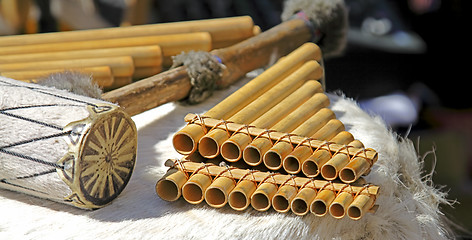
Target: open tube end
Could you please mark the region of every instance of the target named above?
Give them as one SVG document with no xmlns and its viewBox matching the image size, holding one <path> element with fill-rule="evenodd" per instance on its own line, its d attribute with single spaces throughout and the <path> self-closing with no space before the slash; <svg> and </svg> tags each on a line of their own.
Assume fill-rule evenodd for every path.
<svg viewBox="0 0 472 240">
<path fill-rule="evenodd" d="M 263 161 L 267 168 L 268 168 L 271 170 L 277 170 L 281 168 L 282 166 L 282 158 L 277 152 L 271 151 L 267 151 L 263 158 Z"/>
<path fill-rule="evenodd" d="M 289 156 L 285 158 L 283 162 L 283 166 L 286 171 L 291 174 L 296 174 L 300 172 L 301 171 L 299 159 L 293 156 Z"/>
<path fill-rule="evenodd" d="M 339 176 L 342 181 L 346 183 L 353 183 L 357 178 L 356 174 L 355 173 L 352 169 L 346 168 L 345 168 L 340 171 Z"/>
<path fill-rule="evenodd" d="M 192 138 L 191 136 L 186 133 L 181 132 L 177 132 L 173 137 L 172 142 L 175 149 L 179 153 L 184 155 L 188 155 L 194 152 L 197 148 L 195 142 Z"/>
<path fill-rule="evenodd" d="M 219 146 L 217 142 L 213 139 L 209 137 L 202 137 L 204 138 L 200 139 L 199 146 L 198 148 L 201 155 L 208 158 L 213 158 L 219 155 Z"/>
<path fill-rule="evenodd" d="M 309 212 L 309 208 L 307 203 L 305 200 L 298 198 L 297 198 L 293 200 L 291 204 L 291 209 L 294 214 L 301 216 L 306 214 Z"/>
<path fill-rule="evenodd" d="M 305 161 L 302 165 L 302 172 L 303 172 L 305 176 L 310 177 L 316 177 L 319 173 L 319 169 L 316 163 L 312 161 Z"/>
<path fill-rule="evenodd" d="M 221 154 L 223 158 L 230 162 L 234 162 L 238 161 L 241 157 L 242 156 L 242 152 L 238 144 L 235 143 L 231 141 L 227 141 L 223 143 L 221 147 Z"/>
<path fill-rule="evenodd" d="M 167 179 L 163 179 L 163 180 L 158 181 L 156 185 L 156 192 L 159 196 L 161 198 L 164 200 L 169 201 L 174 201 L 178 199 L 180 197 L 181 193 L 180 189 L 175 182 L 172 181 Z"/>
<path fill-rule="evenodd" d="M 250 203 L 248 198 L 247 197 L 243 192 L 237 191 L 232 191 L 229 196 L 229 200 L 228 201 L 230 206 L 235 210 L 240 211 L 244 210 L 248 207 Z"/>
</svg>

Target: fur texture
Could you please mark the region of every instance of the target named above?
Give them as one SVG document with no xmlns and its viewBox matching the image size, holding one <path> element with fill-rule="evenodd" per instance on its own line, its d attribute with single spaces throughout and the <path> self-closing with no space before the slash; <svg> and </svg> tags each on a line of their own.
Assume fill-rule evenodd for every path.
<svg viewBox="0 0 472 240">
<path fill-rule="evenodd" d="M 346 7 L 343 0 L 286 0 L 284 3 L 284 8 L 281 17 L 284 22 L 300 11 L 303 11 L 313 23 L 315 28 L 319 30 L 324 35 L 318 44 L 322 50 L 324 58 L 331 58 L 340 55 L 346 46 L 348 25 L 348 15 Z"/>
<path fill-rule="evenodd" d="M 0 211 L 3 215 L 0 219 L 0 239 L 192 239 L 396 239 L 445 239 L 452 238 L 443 220 L 438 205 L 447 203 L 444 193 L 432 186 L 429 177 L 422 177 L 422 163 L 411 142 L 392 133 L 379 118 L 370 116 L 359 108 L 355 102 L 340 95 L 330 94 L 332 108 L 338 118 L 345 123 L 346 129 L 367 146 L 376 149 L 379 153 L 379 159 L 366 181 L 380 186 L 381 190 L 376 203 L 381 206 L 375 214 L 368 213 L 360 221 L 354 221 L 347 218 L 337 220 L 329 216 L 320 218 L 310 214 L 300 218 L 293 214 L 280 214 L 271 209 L 266 212 L 258 212 L 250 208 L 242 212 L 233 211 L 229 206 L 218 209 L 213 209 L 205 204 L 193 205 L 182 199 L 174 202 L 167 202 L 159 198 L 155 192 L 155 183 L 167 170 L 163 163 L 168 159 L 180 157 L 172 147 L 172 135 L 184 126 L 183 117 L 188 113 L 203 113 L 241 86 L 245 82 L 241 81 L 223 91 L 218 91 L 204 103 L 190 106 L 183 106 L 172 102 L 133 117 L 138 127 L 138 158 L 134 173 L 128 185 L 120 196 L 109 206 L 93 211 L 85 211 L 65 205 L 0 189 Z"/>
</svg>

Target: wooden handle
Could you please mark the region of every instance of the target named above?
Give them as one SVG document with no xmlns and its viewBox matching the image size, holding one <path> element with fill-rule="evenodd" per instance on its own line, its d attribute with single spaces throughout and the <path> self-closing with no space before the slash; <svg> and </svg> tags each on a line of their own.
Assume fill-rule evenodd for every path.
<svg viewBox="0 0 472 240">
<path fill-rule="evenodd" d="M 266 65 L 273 59 L 277 59 L 273 56 L 274 51 L 279 56 L 287 54 L 306 42 L 310 38 L 310 33 L 308 28 L 302 20 L 298 19 L 294 19 L 283 23 L 271 29 L 256 36 L 239 43 L 231 47 L 213 51 L 213 53 L 220 57 L 227 67 L 227 71 L 222 78 L 222 80 L 217 83 L 219 87 L 224 87 L 231 84 L 248 72 Z M 168 102 L 184 99 L 188 94 L 190 90 L 190 80 L 184 67 L 173 69 L 170 73 L 164 72 L 154 76 L 104 94 L 103 99 L 114 102 L 124 107 L 128 114 L 134 115 Z M 317 60 L 321 60 L 321 52 L 318 51 L 315 58 Z M 144 97 L 138 96 L 142 93 L 148 96 L 150 92 L 153 97 Z M 130 106 L 134 104 L 138 104 L 142 106 Z M 171 79 L 174 75 L 178 79 Z M 153 93 L 163 93 L 161 95 Z"/>
<path fill-rule="evenodd" d="M 191 86 L 189 77 L 186 70 L 186 67 L 179 67 L 161 73 L 114 90 L 105 93 L 101 96 L 104 100 L 117 103 L 130 115 L 135 115 L 158 106 L 165 103 L 179 100 L 185 98 L 190 91 Z"/>
<path fill-rule="evenodd" d="M 231 84 L 246 74 L 246 73 L 269 64 L 271 60 L 277 59 L 291 52 L 310 39 L 311 35 L 310 31 L 303 20 L 299 19 L 294 19 L 282 23 L 258 35 L 227 48 L 213 50 L 212 54 L 218 56 L 226 66 L 227 70 L 217 85 L 223 88 Z M 321 54 L 317 59 L 318 61 L 321 57 Z"/>
</svg>

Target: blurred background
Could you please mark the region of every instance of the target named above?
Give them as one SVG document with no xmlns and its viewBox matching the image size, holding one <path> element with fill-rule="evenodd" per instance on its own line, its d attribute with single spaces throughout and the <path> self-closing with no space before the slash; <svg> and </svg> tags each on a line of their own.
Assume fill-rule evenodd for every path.
<svg viewBox="0 0 472 240">
<path fill-rule="evenodd" d="M 448 198 L 456 202 L 453 207 L 443 206 L 443 210 L 450 219 L 465 231 L 463 239 L 470 239 L 472 228 L 472 104 L 469 87 L 470 44 L 467 36 L 470 18 L 471 1 L 461 0 L 345 0 L 349 10 L 348 45 L 343 55 L 325 60 L 325 66 L 328 92 L 342 92 L 348 97 L 356 99 L 366 111 L 381 115 L 393 130 L 415 142 L 420 156 L 424 156 L 425 166 L 425 175 L 433 171 L 433 183 L 448 193 Z M 284 0 L 89 0 L 0 0 L 0 35 L 49 32 L 181 21 L 245 15 L 251 16 L 256 24 L 264 31 L 280 23 Z"/>
</svg>

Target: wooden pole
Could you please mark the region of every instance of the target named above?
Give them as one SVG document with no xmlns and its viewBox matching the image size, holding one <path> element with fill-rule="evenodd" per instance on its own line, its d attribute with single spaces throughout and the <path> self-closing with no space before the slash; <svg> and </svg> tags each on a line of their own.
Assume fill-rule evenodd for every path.
<svg viewBox="0 0 472 240">
<path fill-rule="evenodd" d="M 243 41 L 228 48 L 219 49 L 212 52 L 215 55 L 221 58 L 222 62 L 226 67 L 224 75 L 217 83 L 217 87 L 226 87 L 242 77 L 248 72 L 267 65 L 275 57 L 287 55 L 308 41 L 311 35 L 309 29 L 301 19 L 294 19 L 283 23 L 267 31 Z M 157 99 L 140 99 L 141 101 L 130 96 L 136 96 L 133 92 L 142 92 L 141 85 L 133 85 L 117 92 L 111 93 L 105 93 L 103 97 L 106 100 L 111 100 L 120 105 L 129 105 L 128 101 L 134 104 L 140 104 L 144 107 L 139 107 L 143 111 L 158 106 L 154 103 Z M 299 56 L 305 55 L 304 59 L 310 59 L 321 60 L 321 53 L 319 47 L 312 43 L 307 45 L 301 50 L 297 52 Z M 250 92 L 257 94 L 261 89 L 271 87 L 267 83 L 272 81 L 275 77 L 269 77 L 276 72 L 280 74 L 286 74 L 285 70 L 279 69 L 275 69 L 270 71 L 261 78 L 265 78 L 263 87 L 256 87 L 257 84 L 249 84 Z M 167 73 L 159 74 L 151 78 L 140 80 L 147 81 L 151 82 L 145 85 L 149 87 L 148 91 L 153 91 L 152 87 L 155 86 L 158 92 L 162 84 L 158 84 L 161 77 L 170 84 Z M 188 88 L 181 88 L 176 84 L 172 84 L 173 86 L 168 85 L 170 91 L 179 91 L 170 95 L 176 95 L 183 96 L 182 99 L 189 94 Z M 279 60 L 287 65 L 285 69 L 290 69 L 297 66 L 300 62 L 293 62 L 293 57 L 288 60 Z M 243 102 L 248 102 L 253 99 L 251 94 L 247 94 Z M 178 68 L 181 73 L 186 74 L 186 68 Z M 162 103 L 168 102 L 168 99 L 161 99 L 156 101 Z M 231 108 L 226 108 L 225 115 L 232 111 Z M 235 106 L 245 106 L 241 103 L 235 103 Z M 131 115 L 137 114 L 131 111 Z M 212 117 L 221 118 L 215 116 L 207 115 Z M 113 96 L 112 100 L 108 96 Z"/>
</svg>

